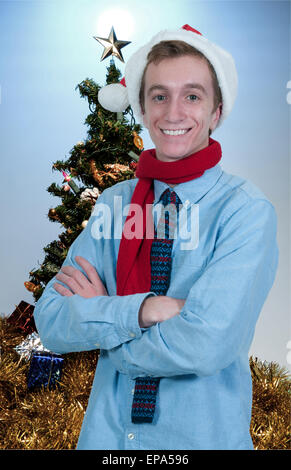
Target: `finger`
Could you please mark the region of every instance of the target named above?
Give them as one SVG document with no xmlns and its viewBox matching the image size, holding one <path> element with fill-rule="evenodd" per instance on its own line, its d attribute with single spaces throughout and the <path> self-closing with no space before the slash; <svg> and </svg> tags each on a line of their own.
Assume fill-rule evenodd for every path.
<svg viewBox="0 0 291 470">
<path fill-rule="evenodd" d="M 61 269 L 61 271 L 70 277 L 74 278 L 79 284 L 82 288 L 85 288 L 87 285 L 89 281 L 85 275 L 79 270 L 78 269 L 73 267 L 74 266 L 63 266 Z"/>
<path fill-rule="evenodd" d="M 70 290 L 66 288 L 62 285 L 58 283 L 55 283 L 53 286 L 56 291 L 60 294 L 64 296 L 72 296 L 73 294 Z"/>
<path fill-rule="evenodd" d="M 67 275 L 61 272 L 60 272 L 54 277 L 58 280 L 62 282 L 71 289 L 72 292 L 73 290 L 73 293 L 80 293 L 82 289 L 82 288 L 76 280 L 70 276 Z"/>
<path fill-rule="evenodd" d="M 102 286 L 103 284 L 95 268 L 96 267 L 93 267 L 89 261 L 84 258 L 80 256 L 76 256 L 75 259 L 78 264 L 83 268 L 86 273 L 87 273 L 88 277 L 93 284 L 99 286 L 101 282 Z"/>
</svg>

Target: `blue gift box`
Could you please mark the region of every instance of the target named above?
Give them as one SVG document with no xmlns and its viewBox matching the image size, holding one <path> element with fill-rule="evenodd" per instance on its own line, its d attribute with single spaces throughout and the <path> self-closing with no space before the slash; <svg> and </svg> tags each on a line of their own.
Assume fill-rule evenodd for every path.
<svg viewBox="0 0 291 470">
<path fill-rule="evenodd" d="M 59 355 L 53 353 L 41 352 L 35 352 L 32 356 L 27 378 L 27 386 L 30 391 L 44 387 L 50 390 L 54 389 L 58 386 L 61 379 L 62 370 L 63 364 L 63 358 Z"/>
</svg>

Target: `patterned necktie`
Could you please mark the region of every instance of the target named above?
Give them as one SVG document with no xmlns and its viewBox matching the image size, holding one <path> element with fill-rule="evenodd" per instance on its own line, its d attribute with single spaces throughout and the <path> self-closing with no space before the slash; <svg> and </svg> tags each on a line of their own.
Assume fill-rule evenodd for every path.
<svg viewBox="0 0 291 470">
<path fill-rule="evenodd" d="M 172 260 L 172 251 L 173 241 L 177 220 L 177 215 L 181 201 L 175 192 L 167 188 L 161 196 L 160 201 L 163 205 L 159 222 L 155 229 L 151 252 L 151 291 L 158 295 L 165 295 L 170 285 L 170 280 Z M 160 378 L 148 377 L 140 377 L 135 380 L 135 387 L 133 400 L 131 417 L 133 423 L 152 422 L 155 410 L 156 400 Z"/>
</svg>

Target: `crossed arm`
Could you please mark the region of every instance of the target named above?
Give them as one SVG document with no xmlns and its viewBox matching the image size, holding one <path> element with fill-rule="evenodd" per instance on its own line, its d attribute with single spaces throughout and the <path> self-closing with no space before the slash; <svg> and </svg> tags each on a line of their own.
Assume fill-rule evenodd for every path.
<svg viewBox="0 0 291 470">
<path fill-rule="evenodd" d="M 86 273 L 87 277 L 79 270 L 71 266 L 63 266 L 60 272 L 56 275 L 56 279 L 60 281 L 68 287 L 56 282 L 53 287 L 61 296 L 70 296 L 77 294 L 85 298 L 89 298 L 99 296 L 107 296 L 108 294 L 96 270 L 87 259 L 76 255 L 75 260 Z M 141 305 L 138 316 L 140 328 L 147 328 L 152 326 L 159 322 L 169 319 L 179 314 L 185 302 L 185 300 L 164 296 L 152 296 L 145 299 Z"/>
<path fill-rule="evenodd" d="M 93 242 L 88 225 L 73 245 L 61 270 L 47 286 L 35 309 L 36 324 L 44 345 L 50 350 L 61 353 L 101 348 L 109 357 L 116 369 L 134 378 L 139 375 L 168 376 L 191 373 L 208 376 L 229 365 L 242 350 L 247 351 L 253 336 L 256 320 L 274 280 L 278 258 L 276 242 L 276 217 L 272 206 L 262 200 L 255 200 L 244 205 L 221 225 L 214 252 L 203 273 L 193 284 L 185 300 L 164 296 L 150 296 L 146 293 L 123 296 L 109 295 L 105 287 L 105 272 L 108 247 L 103 247 L 103 241 Z M 112 273 L 108 270 L 108 290 Z M 156 356 L 158 361 L 151 360 Z"/>
</svg>

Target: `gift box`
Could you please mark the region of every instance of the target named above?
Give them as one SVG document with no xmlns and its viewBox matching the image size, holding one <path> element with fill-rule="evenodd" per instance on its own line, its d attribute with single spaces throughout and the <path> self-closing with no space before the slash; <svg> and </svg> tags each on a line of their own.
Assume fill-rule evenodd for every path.
<svg viewBox="0 0 291 470">
<path fill-rule="evenodd" d="M 34 310 L 34 306 L 24 301 L 21 301 L 14 311 L 7 319 L 7 323 L 15 327 L 23 332 L 23 333 L 30 334 L 36 331 L 37 332 L 33 315 Z"/>
<path fill-rule="evenodd" d="M 57 388 L 61 379 L 63 363 L 63 358 L 59 355 L 54 353 L 40 352 L 35 352 L 32 356 L 28 373 L 27 380 L 27 387 L 30 392 L 43 387 L 51 390 Z"/>
<path fill-rule="evenodd" d="M 34 332 L 25 337 L 25 338 L 21 343 L 14 348 L 16 352 L 20 355 L 20 358 L 29 361 L 34 353 L 39 352 L 46 352 L 50 353 L 52 351 L 50 351 L 44 347 L 42 343 L 38 334 L 38 333 Z"/>
</svg>

